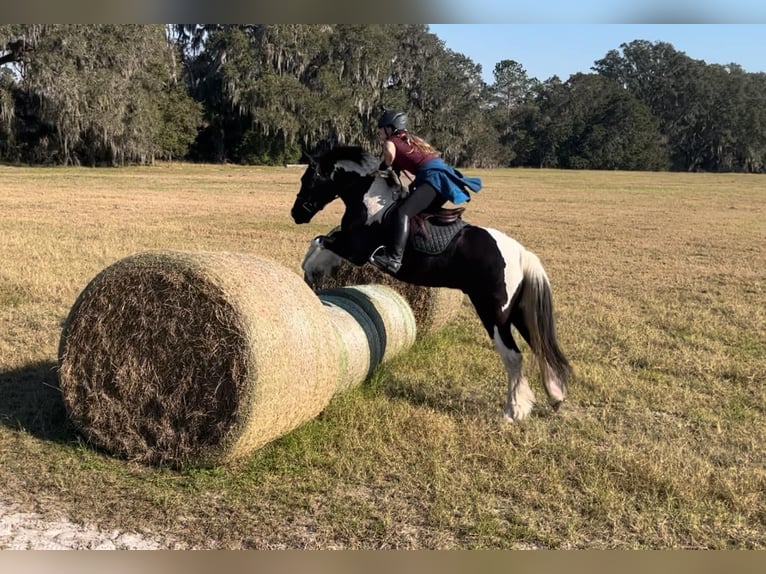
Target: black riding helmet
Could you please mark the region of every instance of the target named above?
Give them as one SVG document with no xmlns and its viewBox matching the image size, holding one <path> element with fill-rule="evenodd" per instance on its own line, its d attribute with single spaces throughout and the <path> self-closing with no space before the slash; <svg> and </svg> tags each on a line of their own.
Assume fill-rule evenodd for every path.
<svg viewBox="0 0 766 574">
<path fill-rule="evenodd" d="M 378 121 L 378 127 L 381 128 L 390 127 L 397 131 L 405 130 L 407 123 L 407 115 L 405 112 L 393 110 L 385 111 Z"/>
</svg>

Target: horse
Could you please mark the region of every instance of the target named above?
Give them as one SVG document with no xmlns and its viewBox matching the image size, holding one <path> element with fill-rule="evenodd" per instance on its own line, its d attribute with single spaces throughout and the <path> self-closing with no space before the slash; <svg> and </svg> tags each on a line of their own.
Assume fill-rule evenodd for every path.
<svg viewBox="0 0 766 574">
<path fill-rule="evenodd" d="M 515 240 L 497 229 L 472 225 L 462 219 L 462 208 L 426 210 L 417 225 L 413 222 L 401 268 L 391 276 L 401 281 L 422 286 L 458 289 L 467 295 L 502 361 L 508 376 L 507 398 L 502 412 L 505 421 L 521 421 L 530 415 L 535 403 L 534 394 L 522 369 L 522 354 L 513 336 L 511 326 L 515 327 L 538 360 L 541 375 L 550 404 L 556 412 L 565 399 L 572 369 L 557 340 L 551 286 L 547 275 L 538 257 Z M 339 197 L 345 206 L 340 226 L 327 235 L 314 238 L 302 263 L 305 281 L 312 287 L 318 279 L 329 275 L 345 259 L 358 266 L 366 264 L 372 253 L 385 241 L 385 215 L 405 190 L 398 179 L 379 170 L 380 160 L 359 146 L 334 147 L 317 157 L 308 156 L 308 165 L 301 178 L 301 186 L 290 212 L 295 224 L 304 224 L 331 202 Z M 439 236 L 452 229 L 447 242 L 441 249 L 418 249 L 414 244 L 413 228 Z"/>
</svg>

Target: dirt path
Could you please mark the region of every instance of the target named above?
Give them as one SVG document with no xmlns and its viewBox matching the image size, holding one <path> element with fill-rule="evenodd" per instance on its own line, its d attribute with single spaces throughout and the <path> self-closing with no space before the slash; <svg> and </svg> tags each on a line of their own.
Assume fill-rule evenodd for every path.
<svg viewBox="0 0 766 574">
<path fill-rule="evenodd" d="M 27 512 L 13 504 L 0 500 L 0 550 L 87 550 L 141 550 L 170 549 L 176 546 L 159 542 L 134 533 L 125 533 L 117 531 L 102 530 L 95 527 L 79 525 L 64 519 L 54 520 L 47 520 L 37 513 Z"/>
</svg>

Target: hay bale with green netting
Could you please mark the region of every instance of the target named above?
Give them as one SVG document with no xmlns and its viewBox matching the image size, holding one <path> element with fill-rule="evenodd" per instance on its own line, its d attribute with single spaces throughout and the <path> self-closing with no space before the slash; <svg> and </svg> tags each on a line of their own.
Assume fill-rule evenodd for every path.
<svg viewBox="0 0 766 574">
<path fill-rule="evenodd" d="M 443 288 L 423 287 L 402 282 L 387 274 L 370 264 L 362 266 L 356 266 L 342 259 L 341 264 L 334 270 L 332 275 L 318 281 L 314 288 L 320 290 L 346 286 L 376 284 L 386 285 L 399 293 L 406 299 L 414 314 L 419 334 L 427 334 L 435 332 L 457 318 L 464 299 L 464 294 L 459 290 Z"/>
<path fill-rule="evenodd" d="M 335 289 L 322 300 L 295 273 L 260 257 L 231 253 L 196 253 L 167 251 L 140 254 L 120 260 L 99 273 L 80 294 L 64 323 L 59 346 L 59 382 L 68 415 L 92 444 L 118 455 L 152 464 L 208 466 L 239 458 L 316 416 L 328 404 L 332 396 L 362 382 L 379 362 L 409 347 L 415 339 L 415 320 L 404 298 L 384 286 Z"/>
<path fill-rule="evenodd" d="M 367 378 L 379 363 L 382 356 L 382 352 L 374 323 L 365 315 L 360 307 L 354 303 L 347 300 L 335 300 L 332 296 L 322 300 L 323 305 L 333 327 L 341 351 L 340 368 L 338 383 L 338 393 L 342 392 L 351 388 Z"/>
<path fill-rule="evenodd" d="M 389 287 L 381 285 L 359 285 L 322 290 L 317 293 L 320 300 L 324 303 L 339 336 L 341 340 L 341 348 L 346 354 L 347 373 L 342 373 L 343 382 L 341 386 L 344 390 L 362 381 L 370 375 L 376 366 L 412 346 L 417 336 L 417 328 L 414 314 L 403 296 Z"/>
</svg>

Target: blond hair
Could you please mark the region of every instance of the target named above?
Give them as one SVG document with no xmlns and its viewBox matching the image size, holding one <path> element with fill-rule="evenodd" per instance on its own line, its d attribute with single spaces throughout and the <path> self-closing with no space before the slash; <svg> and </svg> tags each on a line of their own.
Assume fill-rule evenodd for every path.
<svg viewBox="0 0 766 574">
<path fill-rule="evenodd" d="M 428 154 L 440 155 L 440 152 L 429 143 L 418 136 L 411 134 L 405 130 L 402 130 L 395 135 L 403 134 L 403 140 L 415 149 Z"/>
</svg>

